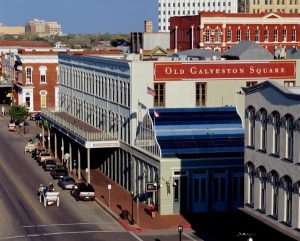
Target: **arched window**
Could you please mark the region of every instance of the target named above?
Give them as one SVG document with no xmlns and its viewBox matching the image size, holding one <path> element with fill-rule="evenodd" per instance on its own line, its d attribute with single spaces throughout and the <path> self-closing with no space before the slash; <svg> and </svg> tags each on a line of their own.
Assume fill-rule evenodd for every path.
<svg viewBox="0 0 300 241">
<path fill-rule="evenodd" d="M 269 40 L 269 31 L 270 30 L 266 29 L 264 31 L 264 42 L 268 42 Z"/>
<path fill-rule="evenodd" d="M 266 208 L 266 169 L 264 167 L 260 167 L 258 170 L 258 174 L 260 182 L 260 207 L 259 207 L 261 211 L 265 212 Z"/>
<path fill-rule="evenodd" d="M 255 110 L 252 108 L 250 108 L 248 114 L 248 146 L 254 147 L 255 143 L 254 144 L 255 134 Z"/>
<path fill-rule="evenodd" d="M 215 43 L 219 43 L 220 41 L 220 33 L 219 29 L 215 29 L 215 35 L 214 33 L 215 37 Z"/>
<path fill-rule="evenodd" d="M 250 33 L 250 29 L 247 29 L 246 32 L 246 41 L 250 41 L 250 35 L 251 37 Z"/>
<path fill-rule="evenodd" d="M 288 116 L 285 121 L 285 127 L 286 125 L 285 134 L 286 138 L 285 147 L 285 158 L 292 160 L 293 158 L 293 131 L 294 133 L 293 122 L 294 122 L 292 117 L 290 116 Z"/>
<path fill-rule="evenodd" d="M 289 224 L 291 224 L 292 218 L 292 180 L 287 176 L 285 176 L 282 181 L 283 182 L 284 196 L 284 221 Z"/>
<path fill-rule="evenodd" d="M 259 38 L 260 36 L 259 37 L 260 33 L 259 29 L 256 29 L 255 32 L 255 41 L 258 42 L 259 42 Z"/>
<path fill-rule="evenodd" d="M 240 42 L 241 40 L 241 30 L 239 29 L 237 29 L 236 36 L 237 42 Z"/>
<path fill-rule="evenodd" d="M 280 121 L 280 117 L 278 113 L 274 113 L 272 117 L 273 131 L 272 129 L 273 134 L 272 132 L 273 149 L 272 151 L 274 155 L 279 155 L 280 143 L 280 127 L 281 123 Z"/>
<path fill-rule="evenodd" d="M 260 114 L 260 148 L 262 151 L 266 151 L 267 141 L 267 114 L 265 110 L 262 110 Z"/>
<path fill-rule="evenodd" d="M 255 175 L 254 167 L 253 163 L 248 163 L 247 166 L 247 184 L 248 188 L 247 199 L 247 203 L 253 206 L 254 206 L 254 173 Z"/>
<path fill-rule="evenodd" d="M 231 29 L 227 29 L 227 42 L 231 42 L 232 40 L 232 30 Z"/>
<path fill-rule="evenodd" d="M 271 171 L 271 175 L 272 193 L 272 210 L 271 208 L 272 215 L 274 218 L 278 218 L 278 207 L 279 187 L 279 176 L 277 172 L 273 171 L 272 173 Z"/>
</svg>

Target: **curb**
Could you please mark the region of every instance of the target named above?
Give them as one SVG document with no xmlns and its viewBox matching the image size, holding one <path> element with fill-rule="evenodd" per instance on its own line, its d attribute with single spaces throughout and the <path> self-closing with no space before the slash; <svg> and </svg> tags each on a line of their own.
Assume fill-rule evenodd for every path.
<svg viewBox="0 0 300 241">
<path fill-rule="evenodd" d="M 110 208 L 105 205 L 96 197 L 95 200 L 105 211 L 109 214 L 124 228 L 128 231 L 139 232 L 147 231 L 151 231 L 151 229 L 146 228 L 139 226 L 134 226 L 128 225 L 126 221 L 118 217 Z"/>
</svg>

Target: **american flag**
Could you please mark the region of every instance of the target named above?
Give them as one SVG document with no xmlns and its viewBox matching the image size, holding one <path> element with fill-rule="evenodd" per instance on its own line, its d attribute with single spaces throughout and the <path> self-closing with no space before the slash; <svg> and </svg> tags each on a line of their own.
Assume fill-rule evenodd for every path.
<svg viewBox="0 0 300 241">
<path fill-rule="evenodd" d="M 147 94 L 152 95 L 150 96 L 155 96 L 156 94 L 155 90 L 148 86 L 147 87 Z"/>
</svg>

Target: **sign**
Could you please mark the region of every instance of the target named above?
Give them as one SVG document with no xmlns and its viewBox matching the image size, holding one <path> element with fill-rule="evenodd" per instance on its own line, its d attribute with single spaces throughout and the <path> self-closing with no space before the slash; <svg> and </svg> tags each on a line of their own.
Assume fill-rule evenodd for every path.
<svg viewBox="0 0 300 241">
<path fill-rule="evenodd" d="M 146 191 L 149 192 L 153 192 L 157 191 L 157 184 L 151 183 L 147 183 L 146 186 Z"/>
<path fill-rule="evenodd" d="M 111 184 L 108 184 L 108 189 L 111 190 L 111 186 L 112 188 Z"/>
<path fill-rule="evenodd" d="M 253 62 L 249 61 L 248 62 L 234 61 L 205 61 L 196 63 L 186 62 L 174 62 L 154 63 L 154 81 L 174 81 L 200 79 L 296 79 L 296 61 L 281 61 L 275 60 L 273 61 L 257 61 Z"/>
</svg>

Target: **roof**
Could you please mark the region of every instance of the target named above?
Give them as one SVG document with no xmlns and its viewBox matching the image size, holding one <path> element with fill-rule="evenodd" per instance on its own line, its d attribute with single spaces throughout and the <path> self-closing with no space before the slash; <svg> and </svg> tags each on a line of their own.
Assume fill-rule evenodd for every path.
<svg viewBox="0 0 300 241">
<path fill-rule="evenodd" d="M 0 41 L 0 46 L 5 47 L 48 47 L 46 48 L 52 47 L 48 42 L 42 41 Z"/>
<path fill-rule="evenodd" d="M 184 51 L 173 54 L 173 56 L 182 57 L 194 58 L 203 59 L 211 59 L 215 56 L 218 58 L 220 58 L 222 53 L 208 49 L 190 49 L 185 51 Z"/>
<path fill-rule="evenodd" d="M 214 108 L 171 108 L 155 109 L 155 112 L 159 113 L 159 117 L 154 117 L 154 109 L 149 109 L 149 114 L 155 126 L 155 133 L 157 141 L 161 149 L 162 156 L 172 156 L 184 154 L 197 154 L 220 153 L 243 153 L 244 143 L 244 133 L 241 120 L 234 107 L 218 107 Z"/>
<path fill-rule="evenodd" d="M 263 60 L 267 59 L 269 60 L 274 59 L 274 56 L 264 48 L 260 46 L 260 45 L 253 41 L 242 41 L 237 44 L 225 52 L 222 56 L 228 59 L 250 60 L 258 60 L 263 59 Z"/>
</svg>

